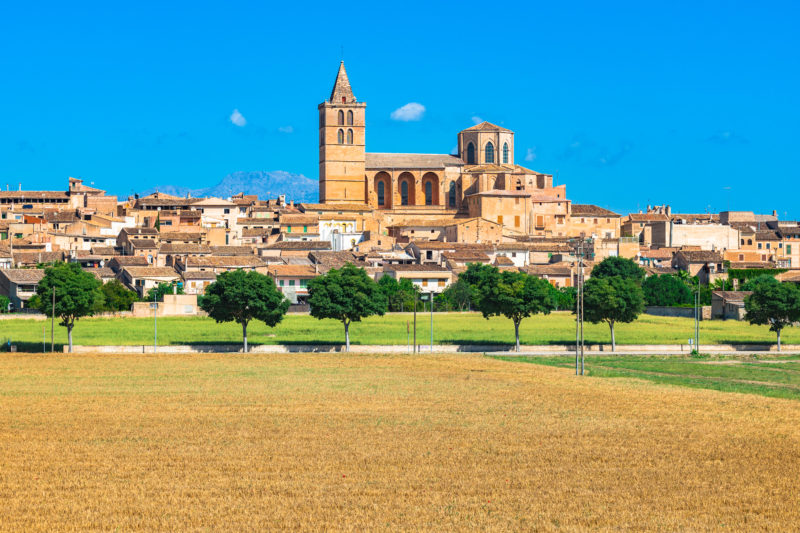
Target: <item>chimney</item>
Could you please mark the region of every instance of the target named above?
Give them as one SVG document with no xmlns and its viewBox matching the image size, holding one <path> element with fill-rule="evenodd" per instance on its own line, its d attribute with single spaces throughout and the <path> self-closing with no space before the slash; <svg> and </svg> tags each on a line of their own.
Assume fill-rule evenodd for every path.
<svg viewBox="0 0 800 533">
<path fill-rule="evenodd" d="M 778 215 L 777 211 L 775 210 L 773 210 L 772 215 L 774 217 L 777 219 Z"/>
<path fill-rule="evenodd" d="M 666 204 L 665 212 L 667 216 L 670 216 L 671 214 L 671 206 L 667 205 Z"/>
</svg>

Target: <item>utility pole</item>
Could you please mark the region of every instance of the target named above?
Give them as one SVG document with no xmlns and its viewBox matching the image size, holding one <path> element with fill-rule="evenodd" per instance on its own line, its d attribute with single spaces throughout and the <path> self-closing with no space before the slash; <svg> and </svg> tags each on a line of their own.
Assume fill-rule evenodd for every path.
<svg viewBox="0 0 800 533">
<path fill-rule="evenodd" d="M 417 353 L 417 316 L 416 318 L 417 310 L 417 300 L 418 296 L 416 290 L 414 292 L 414 306 L 413 323 L 414 321 L 413 334 L 414 348 L 413 353 Z"/>
<path fill-rule="evenodd" d="M 699 350 L 699 299 L 700 293 L 699 282 L 698 287 L 695 293 L 695 333 L 694 337 L 695 349 L 696 353 L 699 355 L 700 351 Z"/>
<path fill-rule="evenodd" d="M 433 291 L 429 292 L 430 304 L 430 330 L 431 344 L 430 348 L 431 354 L 433 351 L 433 296 L 434 298 Z"/>
<path fill-rule="evenodd" d="M 52 294 L 52 302 L 51 325 L 51 353 L 55 352 L 54 351 L 54 329 L 55 307 L 55 287 L 53 287 Z"/>
<path fill-rule="evenodd" d="M 154 302 L 152 306 L 154 310 L 154 355 L 157 350 L 157 311 L 158 307 L 157 298 L 157 290 L 154 290 Z"/>
<path fill-rule="evenodd" d="M 576 305 L 576 327 L 575 368 L 576 375 L 585 375 L 584 358 L 584 332 L 583 328 L 584 320 L 584 248 L 585 242 L 582 234 L 577 247 L 577 257 L 578 269 L 576 277 L 577 278 Z"/>
</svg>

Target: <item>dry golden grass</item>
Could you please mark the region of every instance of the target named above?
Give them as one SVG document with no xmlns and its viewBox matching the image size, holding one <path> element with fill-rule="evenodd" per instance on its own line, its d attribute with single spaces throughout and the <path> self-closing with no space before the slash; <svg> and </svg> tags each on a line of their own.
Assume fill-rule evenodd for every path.
<svg viewBox="0 0 800 533">
<path fill-rule="evenodd" d="M 382 530 L 574 530 L 578 529 L 693 530 L 791 530 L 800 525 L 800 402 L 604 378 L 577 378 L 563 369 L 463 355 L 441 356 L 253 355 L 66 356 L 6 355 L 0 357 L 0 527 L 5 530 Z"/>
</svg>

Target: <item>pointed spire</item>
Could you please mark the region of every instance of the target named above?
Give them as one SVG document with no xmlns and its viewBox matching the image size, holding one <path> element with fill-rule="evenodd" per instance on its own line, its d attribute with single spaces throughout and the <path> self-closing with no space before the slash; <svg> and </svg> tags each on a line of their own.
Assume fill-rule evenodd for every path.
<svg viewBox="0 0 800 533">
<path fill-rule="evenodd" d="M 334 86 L 331 95 L 330 102 L 335 104 L 344 103 L 354 103 L 356 100 L 353 94 L 345 68 L 344 61 L 341 61 Z"/>
</svg>

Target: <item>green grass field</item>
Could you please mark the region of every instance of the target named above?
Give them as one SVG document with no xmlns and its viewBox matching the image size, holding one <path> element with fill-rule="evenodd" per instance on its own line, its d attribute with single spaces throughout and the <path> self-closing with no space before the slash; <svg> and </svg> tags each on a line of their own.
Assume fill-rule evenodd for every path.
<svg viewBox="0 0 800 533">
<path fill-rule="evenodd" d="M 698 357 L 618 356 L 593 356 L 585 358 L 585 368 L 588 375 L 600 377 L 641 379 L 656 383 L 667 384 L 732 392 L 750 393 L 773 397 L 800 399 L 800 358 L 793 356 L 779 358 L 772 355 L 763 355 L 762 359 L 752 356 L 711 358 L 703 356 Z M 521 361 L 543 365 L 575 369 L 575 357 L 497 357 L 509 361 Z"/>
<path fill-rule="evenodd" d="M 435 313 L 434 318 L 434 343 L 439 344 L 514 344 L 514 332 L 512 322 L 504 318 L 483 319 L 479 313 Z M 278 327 L 271 329 L 259 322 L 252 322 L 247 334 L 251 344 L 307 344 L 344 343 L 344 332 L 340 323 L 332 320 L 318 320 L 306 315 L 288 315 Z M 78 321 L 73 333 L 74 343 L 80 345 L 137 345 L 153 343 L 153 320 L 144 318 L 85 318 Z M 158 344 L 212 344 L 241 342 L 241 328 L 234 323 L 218 324 L 209 318 L 175 317 L 158 319 Z M 643 315 L 635 323 L 617 325 L 617 344 L 685 344 L 693 334 L 693 320 Z M 521 343 L 531 345 L 564 344 L 574 342 L 575 324 L 573 316 L 565 311 L 523 320 L 521 328 Z M 406 344 L 408 339 L 406 329 L 407 323 L 413 324 L 413 315 L 397 313 L 369 319 L 351 326 L 351 342 L 355 344 Z M 750 343 L 775 343 L 775 335 L 765 326 L 753 326 L 744 322 L 728 321 L 703 321 L 701 325 L 701 344 Z M 0 321 L 0 343 L 9 339 L 23 350 L 41 350 L 43 336 L 50 341 L 50 322 L 25 319 Z M 611 341 L 607 325 L 586 323 L 585 340 L 590 344 L 606 344 Z M 417 340 L 421 345 L 430 342 L 430 314 L 418 314 Z M 800 328 L 786 328 L 782 340 L 787 344 L 800 344 Z M 58 347 L 66 343 L 66 330 L 56 325 L 55 341 Z"/>
</svg>

